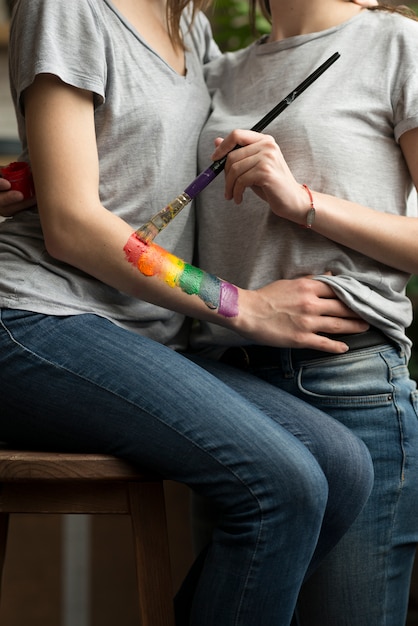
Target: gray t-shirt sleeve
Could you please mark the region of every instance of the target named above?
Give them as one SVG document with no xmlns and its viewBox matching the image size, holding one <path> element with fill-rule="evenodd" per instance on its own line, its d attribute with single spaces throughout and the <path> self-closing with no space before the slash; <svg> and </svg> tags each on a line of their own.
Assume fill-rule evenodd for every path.
<svg viewBox="0 0 418 626">
<path fill-rule="evenodd" d="M 418 127 L 418 110 L 417 106 L 418 98 L 418 68 L 414 68 L 403 85 L 400 91 L 398 100 L 395 104 L 394 117 L 394 135 L 397 142 L 403 133 Z"/>
<path fill-rule="evenodd" d="M 53 0 L 32 0 L 28 2 L 20 2 L 16 9 L 16 19 L 12 21 L 11 37 L 14 53 L 10 61 L 10 70 L 13 80 L 14 100 L 19 102 L 22 111 L 22 93 L 34 80 L 37 75 L 43 73 L 53 74 L 69 85 L 93 92 L 97 97 L 97 103 L 101 103 L 105 98 L 106 70 L 104 48 L 106 44 L 103 34 L 99 30 L 100 21 L 97 14 L 95 3 L 88 0 L 74 0 L 64 3 Z M 27 12 L 27 19 L 19 20 L 19 11 Z"/>
</svg>

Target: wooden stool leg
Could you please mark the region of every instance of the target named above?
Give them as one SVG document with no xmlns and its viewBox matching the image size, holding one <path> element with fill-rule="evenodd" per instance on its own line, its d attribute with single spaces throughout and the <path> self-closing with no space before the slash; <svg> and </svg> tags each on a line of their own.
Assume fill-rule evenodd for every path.
<svg viewBox="0 0 418 626">
<path fill-rule="evenodd" d="M 7 539 L 8 533 L 9 519 L 9 515 L 6 513 L 2 513 L 0 516 L 0 597 L 1 599 L 2 581 L 3 574 L 6 552 Z"/>
<path fill-rule="evenodd" d="M 129 488 L 130 505 L 136 558 L 139 600 L 140 606 L 141 626 L 174 626 L 174 615 L 169 547 L 168 541 L 163 483 L 130 483 Z"/>
</svg>

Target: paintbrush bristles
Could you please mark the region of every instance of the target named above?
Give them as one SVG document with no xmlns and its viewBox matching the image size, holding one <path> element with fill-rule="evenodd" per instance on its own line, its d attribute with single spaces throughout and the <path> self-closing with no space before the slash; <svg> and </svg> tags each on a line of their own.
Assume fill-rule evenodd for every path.
<svg viewBox="0 0 418 626">
<path fill-rule="evenodd" d="M 145 224 L 139 229 L 135 231 L 136 236 L 145 243 L 149 243 L 153 241 L 157 234 L 158 236 L 159 231 L 154 225 L 151 221 Z"/>
</svg>

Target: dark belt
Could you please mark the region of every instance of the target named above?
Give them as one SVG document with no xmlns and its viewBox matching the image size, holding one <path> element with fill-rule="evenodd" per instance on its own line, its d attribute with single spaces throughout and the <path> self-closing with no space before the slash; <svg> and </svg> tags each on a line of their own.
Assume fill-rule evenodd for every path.
<svg viewBox="0 0 418 626">
<path fill-rule="evenodd" d="M 269 367 L 281 366 L 281 355 L 285 349 L 259 345 L 250 345 L 248 346 L 240 346 L 228 348 L 221 357 L 220 361 L 229 365 L 245 370 L 252 368 Z M 347 335 L 326 335 L 331 338 L 346 343 L 351 351 L 363 349 L 385 344 L 394 345 L 392 341 L 382 332 L 376 328 L 373 327 L 363 333 Z M 293 348 L 289 350 L 292 364 L 297 365 L 303 362 L 310 361 L 331 356 L 336 356 L 336 354 L 313 349 L 297 349 Z"/>
</svg>

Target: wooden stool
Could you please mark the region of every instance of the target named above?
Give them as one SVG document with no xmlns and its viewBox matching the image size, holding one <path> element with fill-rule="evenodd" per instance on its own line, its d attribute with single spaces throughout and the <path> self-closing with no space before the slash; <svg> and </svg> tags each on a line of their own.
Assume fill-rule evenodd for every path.
<svg viewBox="0 0 418 626">
<path fill-rule="evenodd" d="M 10 450 L 0 447 L 0 584 L 5 560 L 9 514 L 120 514 L 131 515 L 137 574 L 141 626 L 174 626 L 171 574 L 162 477 L 150 472 L 142 471 L 109 455 L 63 453 Z"/>
</svg>

